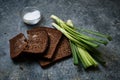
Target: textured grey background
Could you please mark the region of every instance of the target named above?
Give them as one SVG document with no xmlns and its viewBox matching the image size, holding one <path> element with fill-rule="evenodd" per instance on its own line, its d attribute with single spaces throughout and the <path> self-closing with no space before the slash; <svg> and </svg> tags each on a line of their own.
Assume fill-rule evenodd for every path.
<svg viewBox="0 0 120 80">
<path fill-rule="evenodd" d="M 120 80 L 120 0 L 0 0 L 0 80 Z M 35 27 L 33 26 L 29 26 L 24 24 L 21 19 L 20 13 L 22 9 L 27 6 L 34 6 L 38 8 L 41 11 L 42 15 L 42 21 L 38 24 L 37 25 L 51 26 L 51 24 L 52 20 L 49 18 L 51 14 L 54 14 L 65 20 L 70 19 L 72 19 L 74 23 L 77 27 L 82 27 L 98 31 L 104 33 L 109 34 L 113 37 L 113 41 L 112 41 L 106 46 L 101 46 L 100 48 L 107 63 L 107 67 L 104 67 L 100 66 L 99 69 L 85 71 L 81 66 L 78 67 L 73 65 L 72 60 L 72 58 L 70 58 L 61 62 L 57 63 L 49 68 L 45 69 L 42 69 L 37 62 L 29 62 L 17 63 L 13 63 L 10 57 L 9 47 L 9 43 L 8 40 L 17 34 L 21 32 L 25 33 L 26 30 Z"/>
</svg>

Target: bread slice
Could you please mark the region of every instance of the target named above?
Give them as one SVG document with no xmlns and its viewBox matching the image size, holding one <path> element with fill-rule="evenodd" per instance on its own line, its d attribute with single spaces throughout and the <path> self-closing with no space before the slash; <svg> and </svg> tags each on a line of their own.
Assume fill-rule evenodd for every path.
<svg viewBox="0 0 120 80">
<path fill-rule="evenodd" d="M 50 65 L 50 64 L 60 60 L 67 57 L 71 56 L 71 50 L 69 40 L 64 36 L 63 36 L 58 45 L 55 52 L 53 59 L 50 61 L 51 60 L 47 60 L 43 59 L 45 60 L 41 59 L 40 58 L 39 63 L 42 67 L 46 67 Z"/>
<path fill-rule="evenodd" d="M 35 31 L 37 30 L 32 31 L 34 30 L 29 30 L 28 32 L 27 30 L 28 38 L 27 43 L 28 41 L 28 43 L 26 47 L 23 51 L 24 52 L 31 53 L 33 53 L 38 54 L 36 53 L 41 54 L 46 50 L 46 49 L 48 45 L 48 35 L 46 31 L 42 30 L 39 30 Z"/>
<path fill-rule="evenodd" d="M 38 31 L 36 30 L 40 31 L 38 30 L 44 30 L 48 33 L 49 41 L 49 45 L 46 51 L 45 52 L 44 58 L 51 59 L 52 58 L 56 48 L 62 36 L 62 33 L 59 31 L 53 28 L 43 27 L 39 27 L 35 28 L 27 31 Z"/>
<path fill-rule="evenodd" d="M 26 46 L 27 44 L 26 39 L 24 35 L 24 34 L 21 33 L 17 35 L 16 36 L 9 40 L 10 46 L 10 54 L 11 58 L 15 58 L 18 57 Z"/>
</svg>

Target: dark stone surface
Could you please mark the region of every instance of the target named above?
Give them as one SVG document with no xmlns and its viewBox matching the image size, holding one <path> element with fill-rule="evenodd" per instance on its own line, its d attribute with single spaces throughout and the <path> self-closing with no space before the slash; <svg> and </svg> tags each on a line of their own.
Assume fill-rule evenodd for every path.
<svg viewBox="0 0 120 80">
<path fill-rule="evenodd" d="M 0 80 L 120 80 L 120 0 L 0 0 Z M 79 67 L 75 66 L 72 62 L 72 58 L 57 63 L 49 68 L 45 69 L 42 69 L 37 62 L 29 62 L 17 63 L 13 63 L 10 57 L 9 44 L 8 40 L 17 34 L 21 32 L 25 33 L 26 30 L 35 27 L 33 26 L 28 26 L 23 23 L 21 19 L 20 13 L 22 9 L 27 6 L 34 6 L 38 8 L 41 12 L 43 17 L 41 23 L 37 24 L 38 25 L 50 26 L 51 28 L 51 24 L 52 20 L 49 18 L 51 14 L 54 14 L 65 20 L 70 19 L 72 19 L 75 25 L 79 27 L 89 28 L 90 29 L 98 31 L 104 33 L 109 34 L 113 37 L 113 41 L 112 41 L 106 46 L 101 46 L 100 49 L 102 52 L 107 63 L 107 67 L 104 67 L 100 66 L 99 69 L 95 70 L 91 70 L 85 71 L 80 65 Z"/>
</svg>

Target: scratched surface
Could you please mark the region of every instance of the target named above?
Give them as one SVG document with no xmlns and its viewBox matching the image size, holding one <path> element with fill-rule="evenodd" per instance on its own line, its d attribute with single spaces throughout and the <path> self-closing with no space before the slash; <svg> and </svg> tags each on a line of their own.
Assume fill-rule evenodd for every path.
<svg viewBox="0 0 120 80">
<path fill-rule="evenodd" d="M 120 80 L 120 1 L 118 0 L 58 0 L 8 0 L 0 0 L 0 80 Z M 21 17 L 21 13 L 20 13 L 23 8 L 28 6 L 32 6 L 36 7 L 40 10 L 42 14 L 42 18 L 41 22 L 36 25 L 42 25 L 51 27 L 51 24 L 52 20 L 50 19 L 50 15 L 54 14 L 58 16 L 64 20 L 71 19 L 72 19 L 74 23 L 78 28 L 82 27 L 98 31 L 102 33 L 109 34 L 113 37 L 113 41 L 112 41 L 106 46 L 102 45 L 99 49 L 102 53 L 106 61 L 107 62 L 106 67 L 104 67 L 100 65 L 98 69 L 84 70 L 82 66 L 76 67 L 72 62 L 72 58 L 70 58 L 55 64 L 52 66 L 46 69 L 42 69 L 37 62 L 30 62 L 28 61 L 20 63 L 14 63 L 11 59 L 10 57 L 9 44 L 8 40 L 20 32 L 25 33 L 25 31 L 36 26 L 31 26 L 25 25 L 22 21 Z"/>
</svg>

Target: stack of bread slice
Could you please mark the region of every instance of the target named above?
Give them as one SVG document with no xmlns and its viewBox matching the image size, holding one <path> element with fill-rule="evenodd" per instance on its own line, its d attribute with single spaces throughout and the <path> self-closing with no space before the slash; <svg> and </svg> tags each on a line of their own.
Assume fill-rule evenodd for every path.
<svg viewBox="0 0 120 80">
<path fill-rule="evenodd" d="M 27 31 L 27 38 L 25 38 L 24 34 L 21 33 L 17 35 L 11 39 L 9 40 L 10 44 L 10 55 L 13 60 L 15 60 L 22 55 L 26 55 L 27 53 L 27 57 L 28 56 L 32 54 L 32 56 L 34 56 L 42 67 L 46 67 L 50 65 L 51 64 L 66 58 L 71 56 L 71 52 L 69 40 L 59 31 L 53 28 L 45 27 L 40 27 L 42 26 L 28 30 Z"/>
</svg>

